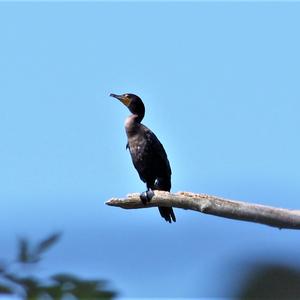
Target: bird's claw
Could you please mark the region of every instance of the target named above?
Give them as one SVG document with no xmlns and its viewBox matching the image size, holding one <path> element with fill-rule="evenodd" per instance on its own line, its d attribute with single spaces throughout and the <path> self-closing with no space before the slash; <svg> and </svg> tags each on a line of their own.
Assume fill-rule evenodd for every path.
<svg viewBox="0 0 300 300">
<path fill-rule="evenodd" d="M 151 189 L 149 190 L 148 190 L 140 194 L 140 198 L 143 204 L 145 205 L 149 202 L 150 202 L 154 195 L 154 193 Z"/>
</svg>

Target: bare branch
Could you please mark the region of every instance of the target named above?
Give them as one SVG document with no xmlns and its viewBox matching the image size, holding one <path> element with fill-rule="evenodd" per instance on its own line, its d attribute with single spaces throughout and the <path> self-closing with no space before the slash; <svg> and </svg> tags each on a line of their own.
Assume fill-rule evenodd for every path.
<svg viewBox="0 0 300 300">
<path fill-rule="evenodd" d="M 179 192 L 175 194 L 161 191 L 155 191 L 155 195 L 146 206 L 141 202 L 139 195 L 141 195 L 136 193 L 128 195 L 128 197 L 123 199 L 113 198 L 106 202 L 107 205 L 119 207 L 126 209 L 132 209 L 153 207 L 162 206 L 173 207 L 191 210 L 227 218 L 246 221 L 259 223 L 279 228 L 300 229 L 300 211 L 296 210 L 291 210 L 244 202 L 224 199 L 214 196 L 202 194 L 196 194 L 188 192 Z"/>
</svg>

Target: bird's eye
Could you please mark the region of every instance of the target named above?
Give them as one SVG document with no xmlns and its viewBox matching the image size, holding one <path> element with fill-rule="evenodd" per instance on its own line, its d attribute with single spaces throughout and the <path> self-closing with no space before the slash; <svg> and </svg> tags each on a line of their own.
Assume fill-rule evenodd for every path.
<svg viewBox="0 0 300 300">
<path fill-rule="evenodd" d="M 129 94 L 124 94 L 124 97 L 128 98 L 129 96 Z"/>
</svg>

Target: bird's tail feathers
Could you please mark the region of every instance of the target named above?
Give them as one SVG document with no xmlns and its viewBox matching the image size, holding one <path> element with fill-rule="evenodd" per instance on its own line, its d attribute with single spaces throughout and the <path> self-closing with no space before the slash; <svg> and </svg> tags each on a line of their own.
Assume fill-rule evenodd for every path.
<svg viewBox="0 0 300 300">
<path fill-rule="evenodd" d="M 167 222 L 171 223 L 173 222 L 171 221 L 176 222 L 176 218 L 172 207 L 158 207 L 160 214 Z"/>
</svg>

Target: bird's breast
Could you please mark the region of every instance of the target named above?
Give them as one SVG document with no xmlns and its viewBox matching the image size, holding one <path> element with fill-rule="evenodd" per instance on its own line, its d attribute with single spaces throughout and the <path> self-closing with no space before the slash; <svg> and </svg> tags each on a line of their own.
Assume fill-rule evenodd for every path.
<svg viewBox="0 0 300 300">
<path fill-rule="evenodd" d="M 128 138 L 128 142 L 129 148 L 131 153 L 135 153 L 141 155 L 143 154 L 146 149 L 145 148 L 146 144 L 146 140 L 141 137 L 142 136 L 135 135 Z"/>
</svg>

